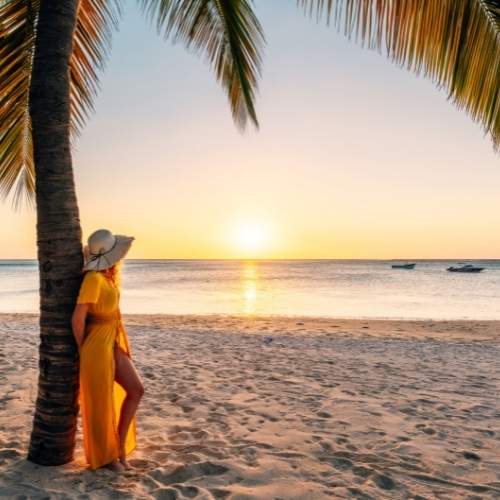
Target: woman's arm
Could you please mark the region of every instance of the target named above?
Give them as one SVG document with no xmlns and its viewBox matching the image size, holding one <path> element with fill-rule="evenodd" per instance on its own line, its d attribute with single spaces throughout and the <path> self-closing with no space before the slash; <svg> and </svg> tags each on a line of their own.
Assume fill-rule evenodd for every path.
<svg viewBox="0 0 500 500">
<path fill-rule="evenodd" d="M 77 304 L 73 313 L 71 323 L 72 321 L 72 330 L 79 350 L 79 352 L 84 340 L 85 330 L 85 324 L 86 316 L 88 311 L 89 305 L 88 303 L 81 303 Z"/>
</svg>

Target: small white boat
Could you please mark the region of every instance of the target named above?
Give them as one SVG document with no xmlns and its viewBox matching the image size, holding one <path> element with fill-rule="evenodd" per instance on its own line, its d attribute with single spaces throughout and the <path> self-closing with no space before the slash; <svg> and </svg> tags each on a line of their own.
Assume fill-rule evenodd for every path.
<svg viewBox="0 0 500 500">
<path fill-rule="evenodd" d="M 473 273 L 477 273 L 481 272 L 484 268 L 483 267 L 475 266 L 471 264 L 463 264 L 465 265 L 457 266 L 452 266 L 446 269 L 450 272 Z"/>
<path fill-rule="evenodd" d="M 392 267 L 394 269 L 412 269 L 415 267 L 416 263 L 403 263 L 399 264 L 392 264 L 391 268 Z"/>
</svg>

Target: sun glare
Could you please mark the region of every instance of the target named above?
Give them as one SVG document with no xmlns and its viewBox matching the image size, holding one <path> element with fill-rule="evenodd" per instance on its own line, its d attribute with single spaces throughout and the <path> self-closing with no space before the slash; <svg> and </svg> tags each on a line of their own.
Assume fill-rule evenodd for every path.
<svg viewBox="0 0 500 500">
<path fill-rule="evenodd" d="M 268 235 L 266 229 L 261 225 L 253 223 L 247 223 L 239 226 L 234 233 L 234 242 L 238 250 L 248 253 L 256 253 L 264 249 L 268 240 Z"/>
</svg>

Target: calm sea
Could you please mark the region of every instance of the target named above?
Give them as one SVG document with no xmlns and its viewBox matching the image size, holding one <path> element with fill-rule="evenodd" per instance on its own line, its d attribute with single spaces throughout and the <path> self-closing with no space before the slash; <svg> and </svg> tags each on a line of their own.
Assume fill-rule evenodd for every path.
<svg viewBox="0 0 500 500">
<path fill-rule="evenodd" d="M 500 261 L 470 261 L 487 268 L 481 273 L 468 275 L 447 272 L 446 268 L 457 261 L 418 261 L 415 270 L 392 270 L 390 261 L 300 260 L 274 261 L 176 260 L 126 260 L 123 267 L 121 308 L 123 313 L 205 314 L 290 315 L 334 317 L 425 319 L 500 319 Z M 38 286 L 37 263 L 31 260 L 0 260 L 0 312 L 36 312 L 38 305 Z"/>
</svg>

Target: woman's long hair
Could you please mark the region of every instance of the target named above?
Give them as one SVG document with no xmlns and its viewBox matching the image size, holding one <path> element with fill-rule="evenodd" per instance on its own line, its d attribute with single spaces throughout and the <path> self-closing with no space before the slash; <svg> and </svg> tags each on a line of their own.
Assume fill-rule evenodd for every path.
<svg viewBox="0 0 500 500">
<path fill-rule="evenodd" d="M 119 261 L 109 268 L 99 271 L 112 281 L 116 288 L 120 288 L 120 274 L 122 262 L 121 260 Z"/>
</svg>

